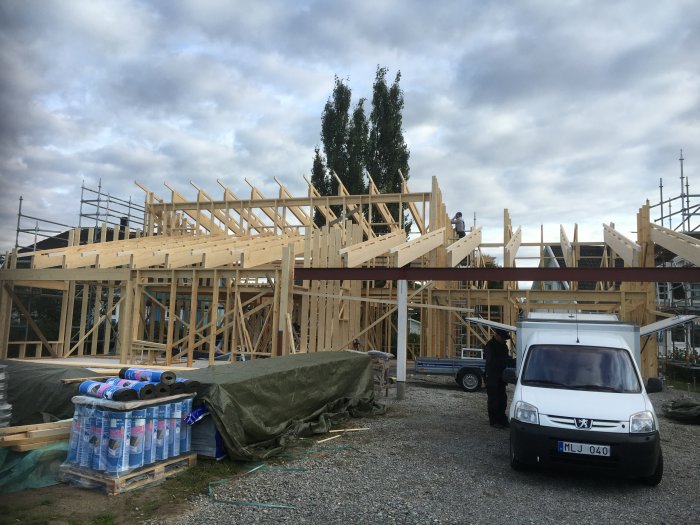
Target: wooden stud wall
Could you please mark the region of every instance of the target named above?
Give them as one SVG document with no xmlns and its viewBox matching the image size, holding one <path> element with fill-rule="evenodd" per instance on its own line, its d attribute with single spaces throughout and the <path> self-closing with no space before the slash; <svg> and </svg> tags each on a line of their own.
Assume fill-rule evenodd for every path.
<svg viewBox="0 0 700 525">
<path fill-rule="evenodd" d="M 431 193 L 411 194 L 405 181 L 402 194 L 382 195 L 371 184 L 369 195 L 349 195 L 342 185 L 339 196 L 324 197 L 309 183 L 308 197 L 295 199 L 281 183 L 278 197 L 269 199 L 251 185 L 251 198 L 244 201 L 223 185 L 224 200 L 219 202 L 197 187 L 197 200 L 191 202 L 171 187 L 169 202 L 146 190 L 145 237 L 107 242 L 106 225 L 100 229 L 100 242 L 79 246 L 74 239 L 69 248 L 17 255 L 32 258 L 32 268 L 14 279 L 17 257 L 9 256 L 0 276 L 0 357 L 15 355 L 107 356 L 114 341 L 121 362 L 129 363 L 144 359 L 191 365 L 196 351 L 209 351 L 210 364 L 219 339 L 223 352 L 230 352 L 232 359 L 351 348 L 353 339 L 359 339 L 362 348 L 389 351 L 396 328 L 392 320 L 396 305 L 394 284 L 342 280 L 293 282 L 293 267 L 368 267 L 400 265 L 435 267 L 484 264 L 480 226 L 464 239 L 456 240 L 436 177 L 432 179 Z M 569 283 L 570 292 L 518 290 L 515 282 L 504 283 L 504 289 L 489 289 L 486 282 L 437 282 L 413 284 L 409 289 L 409 302 L 421 315 L 420 353 L 431 356 L 451 356 L 461 344 L 481 346 L 490 333 L 463 321 L 465 316 L 478 315 L 514 325 L 521 306 L 527 311 L 551 300 L 547 307 L 616 313 L 624 320 L 645 324 L 654 320 L 654 285 L 601 283 L 597 292 L 578 291 L 575 283 Z M 26 286 L 62 290 L 58 341 L 9 341 L 12 309 L 20 308 L 21 296 L 14 291 Z M 602 265 L 609 265 L 618 253 L 636 264 L 652 265 L 654 242 L 678 248 L 688 257 L 700 257 L 700 245 L 649 224 L 648 204 L 638 214 L 638 238 L 636 244 L 606 226 L 607 250 Z M 504 210 L 502 249 L 506 266 L 516 266 L 523 236 L 519 227 L 513 228 L 508 210 Z M 562 226 L 559 241 L 567 265 L 577 266 L 581 257 L 577 226 L 570 242 Z M 398 219 L 391 216 L 389 204 L 404 206 L 411 212 L 419 233 L 407 240 Z M 655 340 L 644 351 L 644 371 L 649 375 L 656 365 Z M 321 229 L 313 226 L 313 213 L 321 213 L 329 224 Z M 376 237 L 372 226 L 385 225 L 391 233 Z M 544 233 L 540 231 L 540 261 L 544 256 Z M 112 331 L 111 317 L 118 315 L 117 332 Z M 330 206 L 341 206 L 343 213 L 337 218 Z"/>
</svg>

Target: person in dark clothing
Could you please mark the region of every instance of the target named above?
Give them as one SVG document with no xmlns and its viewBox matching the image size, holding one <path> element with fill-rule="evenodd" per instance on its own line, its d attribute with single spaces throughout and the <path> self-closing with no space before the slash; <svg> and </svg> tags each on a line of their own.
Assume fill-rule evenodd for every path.
<svg viewBox="0 0 700 525">
<path fill-rule="evenodd" d="M 508 428 L 509 424 L 505 413 L 507 405 L 506 384 L 502 378 L 502 372 L 512 362 L 506 342 L 511 336 L 506 330 L 496 329 L 493 336 L 484 347 L 487 399 L 487 408 L 490 425 L 497 428 Z"/>
</svg>

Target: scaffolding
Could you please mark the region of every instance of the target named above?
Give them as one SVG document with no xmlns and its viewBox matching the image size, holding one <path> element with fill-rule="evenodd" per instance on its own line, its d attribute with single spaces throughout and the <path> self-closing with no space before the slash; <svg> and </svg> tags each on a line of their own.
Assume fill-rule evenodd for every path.
<svg viewBox="0 0 700 525">
<path fill-rule="evenodd" d="M 82 232 L 79 243 L 99 242 L 101 233 L 101 228 L 105 228 L 111 232 L 117 231 L 119 237 L 124 238 L 143 229 L 145 210 L 145 205 L 133 202 L 131 197 L 125 199 L 103 192 L 101 179 L 96 190 L 86 186 L 84 180 L 81 186 L 81 195 L 77 225 L 60 223 L 46 218 L 26 214 L 23 209 L 24 198 L 19 196 L 15 244 L 15 249 L 19 252 L 36 251 L 44 248 L 46 243 L 41 241 L 49 240 L 52 248 L 69 246 L 68 232 L 77 229 Z M 87 229 L 90 229 L 92 237 L 87 239 Z"/>
<path fill-rule="evenodd" d="M 680 193 L 674 197 L 664 198 L 663 178 L 659 180 L 659 202 L 650 208 L 656 212 L 655 222 L 661 226 L 696 239 L 700 238 L 700 194 L 691 193 L 690 178 L 684 171 L 684 157 L 681 149 L 679 160 Z M 682 315 L 689 314 L 700 315 L 700 282 L 664 282 L 656 284 L 657 306 L 662 311 Z M 682 356 L 690 360 L 696 360 L 700 354 L 700 331 L 694 329 L 694 324 L 687 324 L 666 334 L 659 340 L 661 356 Z M 674 267 L 698 266 L 682 256 L 665 250 L 659 250 L 656 255 L 657 266 Z"/>
</svg>

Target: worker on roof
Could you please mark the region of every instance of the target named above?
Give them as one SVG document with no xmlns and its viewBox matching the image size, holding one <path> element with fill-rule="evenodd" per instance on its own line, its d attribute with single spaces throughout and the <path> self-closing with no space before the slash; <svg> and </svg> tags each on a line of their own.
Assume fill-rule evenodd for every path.
<svg viewBox="0 0 700 525">
<path fill-rule="evenodd" d="M 451 220 L 451 224 L 453 224 L 456 235 L 460 238 L 463 238 L 465 235 L 465 224 L 462 218 L 462 213 L 458 211 Z"/>
</svg>

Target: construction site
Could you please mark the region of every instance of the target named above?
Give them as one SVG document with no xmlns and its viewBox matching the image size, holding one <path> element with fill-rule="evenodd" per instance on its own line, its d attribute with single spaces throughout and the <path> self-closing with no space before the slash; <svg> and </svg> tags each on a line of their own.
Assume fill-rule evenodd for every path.
<svg viewBox="0 0 700 525">
<path fill-rule="evenodd" d="M 245 199 L 221 183 L 221 194 L 214 197 L 193 183 L 196 198 L 189 198 L 168 185 L 160 192 L 136 183 L 144 193 L 143 201 L 118 198 L 83 186 L 78 226 L 72 227 L 23 214 L 20 200 L 15 249 L 5 255 L 0 273 L 0 362 L 9 377 L 7 422 L 17 433 L 0 432 L 0 440 L 19 454 L 61 441 L 76 461 L 77 442 L 101 440 L 100 433 L 75 437 L 77 427 L 91 428 L 78 407 L 98 401 L 85 400 L 82 382 L 101 381 L 130 369 L 174 371 L 181 380 L 202 386 L 188 395 L 187 410 L 176 395 L 171 416 L 157 416 L 177 423 L 178 434 L 194 403 L 211 415 L 209 433 L 222 440 L 222 450 L 204 453 L 188 443 L 163 456 L 164 466 L 118 464 L 106 477 L 98 459 L 87 461 L 97 475 L 68 464 L 68 482 L 96 482 L 111 495 L 142 487 L 141 475 L 158 482 L 165 467 L 191 468 L 199 456 L 249 461 L 266 459 L 285 450 L 288 437 L 328 432 L 341 414 L 381 414 L 390 391 L 403 399 L 408 363 L 421 357 L 450 358 L 481 350 L 496 328 L 512 326 L 531 313 L 610 314 L 631 325 L 658 327 L 642 337 L 640 370 L 644 379 L 660 376 L 660 359 L 671 358 L 694 370 L 700 333 L 693 317 L 700 312 L 700 221 L 700 196 L 685 192 L 664 201 L 661 182 L 659 204 L 642 203 L 637 213 L 635 240 L 604 223 L 599 241 L 580 240 L 577 225 L 571 232 L 560 226 L 559 238 L 524 242 L 524 233 L 504 208 L 501 242 L 485 242 L 476 223 L 463 237 L 456 235 L 436 177 L 428 191 L 414 192 L 404 180 L 401 193 L 380 193 L 371 181 L 367 194 L 351 195 L 340 183 L 338 195 L 321 195 L 309 181 L 307 195 L 293 196 L 280 180 L 278 194 L 269 198 L 252 185 Z M 116 411 L 137 410 L 141 405 L 117 405 Z M 675 328 L 665 320 L 681 319 Z"/>
<path fill-rule="evenodd" d="M 308 195 L 294 197 L 279 180 L 279 194 L 268 198 L 252 185 L 249 198 L 240 198 L 224 185 L 220 196 L 213 197 L 194 184 L 196 199 L 190 199 L 166 185 L 167 196 L 137 184 L 146 193 L 141 205 L 82 188 L 80 226 L 57 235 L 45 234 L 43 222 L 18 215 L 17 248 L 6 255 L 0 275 L 0 358 L 29 359 L 112 357 L 125 364 L 155 364 L 191 367 L 196 357 L 205 357 L 211 365 L 223 353 L 233 362 L 267 357 L 340 350 L 355 347 L 396 354 L 397 270 L 422 270 L 427 278 L 409 278 L 408 308 L 416 329 L 408 340 L 408 356 L 452 356 L 462 348 L 480 348 L 489 338 L 488 330 L 467 320 L 475 317 L 513 325 L 519 316 L 534 310 L 615 313 L 621 319 L 641 326 L 680 313 L 697 311 L 700 303 L 697 279 L 673 282 L 634 277 L 638 269 L 693 268 L 700 262 L 697 197 L 687 191 L 674 199 L 661 200 L 659 205 L 641 204 L 637 216 L 637 239 L 632 239 L 604 224 L 601 241 L 580 240 L 576 226 L 570 233 L 561 226 L 559 239 L 525 243 L 522 232 L 504 209 L 501 243 L 482 243 L 482 226 L 474 226 L 461 240 L 454 234 L 436 177 L 429 191 L 412 192 L 405 182 L 401 194 L 380 194 L 372 183 L 366 195 L 349 195 L 341 184 L 338 196 L 321 196 L 309 182 Z M 535 280 L 527 289 L 521 289 L 525 267 L 595 271 L 559 280 Z M 670 339 L 650 338 L 644 349 L 644 375 L 656 374 L 658 346 L 670 347 Z M 39 299 L 53 308 L 52 332 L 47 334 L 29 313 Z M 694 332 L 691 324 L 673 342 L 692 355 Z M 35 238 L 31 246 L 19 246 L 20 234 Z M 631 269 L 621 278 L 608 272 L 621 268 Z M 321 215 L 326 226 L 317 227 L 313 218 Z M 404 229 L 404 214 L 412 225 L 409 235 Z M 319 269 L 327 269 L 323 279 L 312 277 Z M 429 271 L 442 268 L 444 279 Z"/>
</svg>

